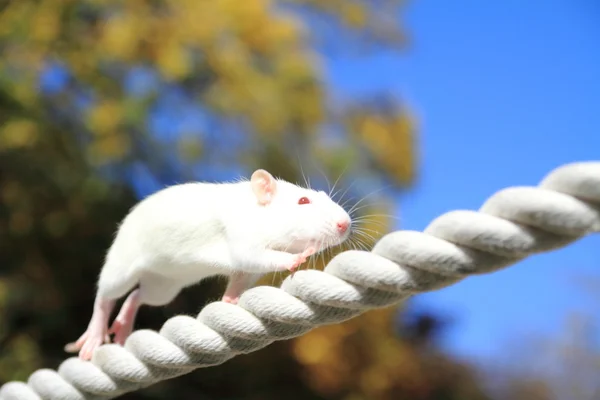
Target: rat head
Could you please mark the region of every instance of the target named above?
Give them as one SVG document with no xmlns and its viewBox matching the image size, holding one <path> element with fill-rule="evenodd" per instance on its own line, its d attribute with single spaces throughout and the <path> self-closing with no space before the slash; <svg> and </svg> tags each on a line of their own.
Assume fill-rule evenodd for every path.
<svg viewBox="0 0 600 400">
<path fill-rule="evenodd" d="M 292 252 L 299 252 L 309 247 L 313 247 L 318 251 L 340 244 L 348 238 L 351 230 L 351 218 L 347 212 L 324 192 L 301 187 L 279 179 L 275 179 L 271 174 L 264 170 L 258 170 L 253 173 L 250 182 L 253 192 L 260 206 L 264 210 L 265 228 L 272 236 L 271 240 L 279 247 Z"/>
</svg>

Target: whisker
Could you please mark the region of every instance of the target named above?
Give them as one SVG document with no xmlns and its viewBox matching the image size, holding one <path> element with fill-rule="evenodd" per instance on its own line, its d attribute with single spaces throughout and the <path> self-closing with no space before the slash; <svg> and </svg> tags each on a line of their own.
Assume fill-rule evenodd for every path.
<svg viewBox="0 0 600 400">
<path fill-rule="evenodd" d="M 346 172 L 349 166 L 349 164 L 346 164 L 343 171 L 340 174 L 334 183 L 334 184 L 329 193 L 329 197 L 333 199 L 334 195 L 334 193 L 332 196 L 332 192 L 334 191 L 337 184 L 340 180 L 345 172 Z"/>
<path fill-rule="evenodd" d="M 272 274 L 271 285 L 271 286 L 275 286 L 275 283 L 277 275 L 277 270 L 276 272 Z"/>
<path fill-rule="evenodd" d="M 361 223 L 361 227 L 365 227 L 365 230 L 367 226 L 373 226 L 373 228 L 378 229 L 385 229 L 385 230 L 389 229 L 389 225 L 385 222 L 379 221 L 373 220 L 375 221 L 360 221 Z"/>
<path fill-rule="evenodd" d="M 355 240 L 353 237 L 349 239 L 348 243 L 352 250 L 357 250 L 357 246 L 355 242 Z"/>
<path fill-rule="evenodd" d="M 329 180 L 327 176 L 323 171 L 322 169 L 315 165 L 315 167 L 321 174 L 324 177 L 328 187 L 329 192 L 331 192 L 331 185 Z"/>
<path fill-rule="evenodd" d="M 386 185 L 366 195 L 355 204 L 355 206 L 357 206 L 363 201 L 369 197 L 375 194 L 387 189 L 391 187 L 393 187 L 393 185 Z"/>
<path fill-rule="evenodd" d="M 347 204 L 353 200 L 354 200 L 354 197 L 352 197 L 348 199 L 341 204 L 341 207 L 344 208 L 345 208 Z M 352 211 L 348 211 L 348 214 L 351 214 Z"/>
<path fill-rule="evenodd" d="M 357 181 L 353 181 L 346 189 L 342 194 L 340 197 L 340 202 L 343 198 L 356 182 Z M 337 192 L 336 193 L 337 195 Z"/>
<path fill-rule="evenodd" d="M 348 240 L 348 245 L 351 250 L 357 250 L 357 246 L 354 238 L 352 238 Z"/>
<path fill-rule="evenodd" d="M 368 214 L 364 215 L 361 215 L 356 218 L 356 220 L 363 220 L 369 218 L 378 217 L 382 217 L 395 219 L 399 220 L 400 218 L 391 214 Z"/>
<path fill-rule="evenodd" d="M 311 270 L 316 268 L 316 262 L 318 255 L 318 253 L 317 253 L 310 256 L 310 261 L 308 266 L 307 269 L 311 269 Z"/>
<path fill-rule="evenodd" d="M 360 246 L 358 247 L 362 250 L 368 250 L 370 246 L 368 245 L 362 240 L 356 237 L 355 238 L 355 242 Z"/>
<path fill-rule="evenodd" d="M 384 234 L 384 233 L 379 230 L 372 229 L 366 228 L 361 228 L 356 231 L 357 234 L 362 235 L 380 236 Z"/>
<path fill-rule="evenodd" d="M 382 237 L 384 235 L 380 232 L 371 230 L 364 229 L 362 230 L 358 230 L 354 232 L 353 231 L 354 237 L 359 237 L 374 241 L 375 241 Z"/>
<path fill-rule="evenodd" d="M 321 264 L 323 267 L 325 263 L 325 251 L 320 252 Z M 325 243 L 325 238 L 324 238 L 322 239 L 321 240 L 320 247 L 323 247 L 324 241 Z"/>
<path fill-rule="evenodd" d="M 313 268 L 311 269 L 315 270 L 318 268 L 317 263 L 319 256 L 319 254 L 316 254 L 313 258 Z M 321 249 L 323 246 L 323 238 L 321 238 L 318 244 L 318 248 Z M 322 251 L 319 252 L 322 253 Z"/>
<path fill-rule="evenodd" d="M 388 229 L 389 225 L 389 223 L 385 221 L 380 221 L 376 219 L 363 219 L 361 220 L 355 220 L 354 219 L 355 225 L 364 226 L 375 225 L 376 227 Z"/>
<path fill-rule="evenodd" d="M 376 234 L 380 234 L 382 233 L 380 229 L 375 228 L 375 229 L 368 228 L 365 226 L 359 226 L 361 227 L 357 227 L 355 231 L 358 232 L 368 232 Z"/>
<path fill-rule="evenodd" d="M 356 238 L 354 239 L 358 240 L 363 241 L 363 239 L 370 242 L 374 243 L 378 240 L 375 237 L 366 235 L 358 235 L 354 237 Z"/>
<path fill-rule="evenodd" d="M 352 225 L 356 225 L 361 224 L 358 226 L 362 226 L 377 225 L 382 226 L 384 227 L 388 225 L 386 221 L 381 221 L 377 219 L 372 219 L 371 218 L 367 219 L 353 220 L 354 224 Z"/>
<path fill-rule="evenodd" d="M 360 227 L 361 228 L 358 228 L 352 233 L 356 232 L 358 234 L 364 234 L 368 232 L 372 233 L 373 234 L 381 234 L 381 232 L 380 231 L 368 228 Z"/>
<path fill-rule="evenodd" d="M 336 253 L 335 253 L 339 248 L 339 246 L 333 246 L 331 241 L 329 244 L 330 245 L 328 248 L 328 256 L 330 261 L 333 257 L 334 257 Z"/>
<path fill-rule="evenodd" d="M 357 211 L 366 207 L 370 207 L 374 208 L 379 207 L 383 208 L 388 206 L 390 202 L 384 201 L 370 201 L 370 202 L 357 206 L 355 204 L 355 208 L 352 209 L 353 212 Z"/>
<path fill-rule="evenodd" d="M 360 243 L 355 236 L 352 240 L 351 245 L 352 243 L 353 250 L 362 250 L 362 247 Z"/>
<path fill-rule="evenodd" d="M 305 187 L 309 188 L 310 187 L 310 183 L 303 169 L 302 165 L 302 161 L 300 157 L 300 154 L 298 149 L 296 149 L 296 154 L 298 162 L 298 165 L 300 169 L 301 174 L 303 178 Z"/>
<path fill-rule="evenodd" d="M 355 213 L 362 209 L 369 208 L 375 209 L 378 208 L 385 208 L 389 205 L 387 203 L 377 202 L 370 202 L 362 205 L 358 206 L 355 205 L 349 212 Z"/>
</svg>

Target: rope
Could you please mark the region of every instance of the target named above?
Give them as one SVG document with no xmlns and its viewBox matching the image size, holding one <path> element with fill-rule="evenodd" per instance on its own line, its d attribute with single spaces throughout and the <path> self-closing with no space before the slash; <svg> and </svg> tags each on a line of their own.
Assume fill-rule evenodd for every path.
<svg viewBox="0 0 600 400">
<path fill-rule="evenodd" d="M 457 282 L 470 275 L 487 273 L 509 266 L 531 255 L 563 247 L 590 233 L 600 231 L 600 162 L 584 162 L 565 165 L 552 171 L 537 187 L 511 187 L 498 192 L 488 199 L 478 211 L 451 211 L 437 218 L 423 232 L 397 231 L 384 236 L 371 251 L 349 251 L 341 253 L 329 262 L 324 271 L 302 270 L 285 279 L 281 287 L 255 287 L 242 294 L 238 306 L 216 301 L 207 305 L 196 318 L 182 315 L 169 318 L 159 331 L 139 330 L 132 333 L 123 347 L 109 343 L 100 347 L 89 362 L 73 357 L 64 361 L 57 370 L 41 369 L 31 374 L 27 382 L 8 382 L 0 388 L 0 400 L 53 400 L 110 399 L 201 368 L 220 364 L 239 354 L 256 351 L 275 341 L 297 337 L 321 325 L 340 323 L 373 308 L 385 307 L 399 302 L 416 293 L 437 289 Z"/>
</svg>

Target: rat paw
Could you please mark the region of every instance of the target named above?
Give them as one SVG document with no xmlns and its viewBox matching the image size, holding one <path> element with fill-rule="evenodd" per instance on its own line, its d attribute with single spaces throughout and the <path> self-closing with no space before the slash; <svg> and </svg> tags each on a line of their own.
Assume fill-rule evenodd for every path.
<svg viewBox="0 0 600 400">
<path fill-rule="evenodd" d="M 301 252 L 303 253 L 293 254 L 292 256 L 292 260 L 286 269 L 294 273 L 296 269 L 307 260 L 307 258 L 314 254 L 315 254 L 315 249 L 311 247 Z"/>
<path fill-rule="evenodd" d="M 64 350 L 69 353 L 79 353 L 79 358 L 86 360 L 90 360 L 95 349 L 105 343 L 110 343 L 110 338 L 106 331 L 107 330 L 94 332 L 88 329 L 77 341 L 65 345 Z"/>
<path fill-rule="evenodd" d="M 316 253 L 316 249 L 313 247 L 308 247 L 302 254 L 303 256 L 307 258 L 315 254 Z"/>
<path fill-rule="evenodd" d="M 306 261 L 306 257 L 302 254 L 296 254 L 292 255 L 292 260 L 288 266 L 285 268 L 291 272 L 295 272 L 295 271 L 300 265 Z"/>
<path fill-rule="evenodd" d="M 80 351 L 87 338 L 88 332 L 86 331 L 77 341 L 69 343 L 64 346 L 64 351 L 68 353 L 76 353 Z"/>
<path fill-rule="evenodd" d="M 133 321 L 116 319 L 115 320 L 108 332 L 110 334 L 114 334 L 114 343 L 123 346 L 128 336 L 132 333 L 133 329 Z"/>
<path fill-rule="evenodd" d="M 89 333 L 87 330 L 81 337 L 74 342 L 69 343 L 64 346 L 64 351 L 68 353 L 76 353 L 80 352 L 84 345 L 87 341 L 88 339 Z M 103 343 L 110 343 L 110 338 L 108 334 L 106 334 Z"/>
<path fill-rule="evenodd" d="M 79 348 L 79 358 L 83 360 L 89 361 L 92 357 L 95 350 L 99 347 L 105 343 L 109 343 L 110 339 L 106 331 L 101 332 L 87 332 L 77 341 L 71 349 Z"/>
<path fill-rule="evenodd" d="M 228 303 L 236 305 L 238 303 L 239 299 L 239 297 L 235 297 L 226 295 L 224 297 L 223 295 L 222 301 Z"/>
<path fill-rule="evenodd" d="M 79 353 L 79 358 L 83 360 L 88 361 L 92 358 L 94 351 L 103 344 L 104 340 L 100 337 L 92 337 L 87 340 L 83 345 Z"/>
</svg>

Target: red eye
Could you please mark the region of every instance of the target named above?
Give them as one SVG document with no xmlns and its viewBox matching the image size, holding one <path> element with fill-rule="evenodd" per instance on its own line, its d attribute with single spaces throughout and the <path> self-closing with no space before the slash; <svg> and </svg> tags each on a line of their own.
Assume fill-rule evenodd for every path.
<svg viewBox="0 0 600 400">
<path fill-rule="evenodd" d="M 303 197 L 299 199 L 298 204 L 302 205 L 305 204 L 309 204 L 310 202 L 310 201 L 307 197 Z"/>
</svg>

